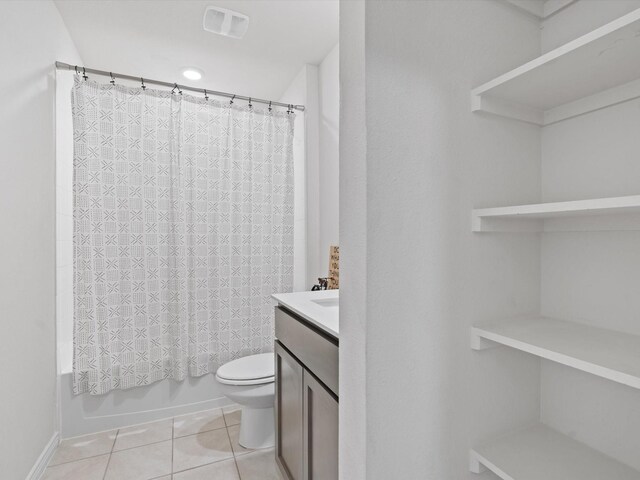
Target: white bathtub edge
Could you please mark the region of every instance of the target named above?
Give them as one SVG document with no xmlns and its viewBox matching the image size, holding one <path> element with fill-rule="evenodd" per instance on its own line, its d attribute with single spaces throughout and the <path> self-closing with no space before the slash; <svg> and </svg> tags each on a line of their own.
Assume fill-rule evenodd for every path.
<svg viewBox="0 0 640 480">
<path fill-rule="evenodd" d="M 145 395 L 145 399 L 133 399 L 129 402 L 111 402 L 107 396 L 112 394 L 107 394 L 100 399 L 105 403 L 98 408 L 86 408 L 85 400 L 91 400 L 88 394 L 73 396 L 71 374 L 61 375 L 61 416 L 60 437 L 63 439 L 120 428 L 133 425 L 147 423 L 186 414 L 223 407 L 234 403 L 219 392 L 216 384 L 212 383 L 206 391 L 206 395 L 203 400 L 203 391 L 197 391 L 193 390 L 190 394 L 193 400 L 179 403 L 173 398 L 168 400 L 164 398 L 160 399 Z M 186 391 L 192 390 L 190 385 L 183 385 Z M 140 388 L 150 390 L 154 385 Z M 154 388 L 162 388 L 157 383 Z"/>
</svg>

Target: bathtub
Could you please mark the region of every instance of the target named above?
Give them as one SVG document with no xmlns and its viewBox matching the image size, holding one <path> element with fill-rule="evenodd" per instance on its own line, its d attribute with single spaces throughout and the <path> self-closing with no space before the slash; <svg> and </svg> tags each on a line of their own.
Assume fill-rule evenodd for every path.
<svg viewBox="0 0 640 480">
<path fill-rule="evenodd" d="M 61 437 L 66 438 L 138 424 L 175 416 L 230 405 L 230 401 L 222 395 L 213 374 L 209 374 L 196 378 L 188 378 L 181 382 L 165 380 L 146 386 L 123 390 L 115 390 L 104 395 L 94 396 L 88 394 L 74 395 L 72 373 L 67 371 L 59 374 L 61 433 Z"/>
</svg>

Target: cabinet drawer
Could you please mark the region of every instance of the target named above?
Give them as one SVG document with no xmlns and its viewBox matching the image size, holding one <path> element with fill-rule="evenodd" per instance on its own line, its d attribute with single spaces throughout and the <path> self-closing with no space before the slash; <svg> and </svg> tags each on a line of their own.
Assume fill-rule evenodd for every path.
<svg viewBox="0 0 640 480">
<path fill-rule="evenodd" d="M 313 327 L 304 320 L 280 307 L 275 307 L 275 336 L 287 349 L 295 355 L 300 362 L 320 380 L 338 397 L 338 341 Z"/>
</svg>

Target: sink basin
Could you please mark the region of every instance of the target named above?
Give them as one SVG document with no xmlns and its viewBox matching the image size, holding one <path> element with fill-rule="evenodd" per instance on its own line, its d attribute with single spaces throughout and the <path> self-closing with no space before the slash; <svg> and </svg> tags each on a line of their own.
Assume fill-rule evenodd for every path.
<svg viewBox="0 0 640 480">
<path fill-rule="evenodd" d="M 312 300 L 310 301 L 320 306 L 327 308 L 338 308 L 339 306 L 339 298 L 329 298 L 325 299 L 320 299 Z"/>
</svg>

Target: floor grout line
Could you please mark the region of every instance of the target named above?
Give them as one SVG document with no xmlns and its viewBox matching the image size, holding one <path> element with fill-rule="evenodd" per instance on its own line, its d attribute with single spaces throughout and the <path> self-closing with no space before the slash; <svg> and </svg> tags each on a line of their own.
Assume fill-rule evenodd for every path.
<svg viewBox="0 0 640 480">
<path fill-rule="evenodd" d="M 175 437 L 175 418 L 177 417 L 173 417 L 172 420 L 172 432 L 171 439 L 172 443 L 171 450 L 171 479 L 173 479 L 174 463 L 174 457 Z"/>
<path fill-rule="evenodd" d="M 230 425 L 227 422 L 227 418 L 226 414 L 224 410 L 225 408 L 229 408 L 231 406 L 226 406 L 228 407 L 222 407 L 221 410 L 223 415 L 223 419 L 225 424 L 227 428 L 231 426 L 237 425 L 238 424 Z M 235 405 L 238 407 L 233 411 L 228 413 L 230 413 L 230 414 L 238 410 L 241 410 L 241 408 L 239 405 Z"/>
<path fill-rule="evenodd" d="M 263 449 L 253 450 L 236 455 L 232 448 L 232 456 L 226 458 L 187 468 L 182 470 L 161 475 L 158 477 L 154 477 L 154 479 L 161 478 L 165 476 L 171 476 L 210 465 L 231 460 L 233 459 L 237 469 L 239 478 L 241 478 L 239 468 L 237 462 L 237 456 L 245 456 L 251 453 L 260 452 L 266 450 L 273 449 L 273 447 Z M 89 458 L 95 458 L 99 456 L 110 455 L 111 457 L 111 453 L 104 453 L 103 454 L 84 458 L 70 462 L 65 462 L 65 464 L 85 460 Z M 164 440 L 160 442 L 156 442 L 146 445 L 151 445 L 164 442 L 168 440 Z M 231 441 L 230 434 L 227 428 L 227 433 L 230 443 Z M 138 447 L 132 447 L 121 451 L 130 450 L 133 448 L 140 448 Z M 113 451 L 112 453 L 118 453 L 119 451 Z M 177 437 L 181 439 L 185 437 Z M 106 474 L 106 468 L 105 470 L 105 476 Z"/>
<path fill-rule="evenodd" d="M 159 421 L 172 419 L 172 433 L 171 438 L 162 440 L 155 441 L 121 449 L 115 450 L 116 441 L 120 431 L 125 428 L 129 428 L 129 426 L 123 427 L 119 429 L 100 432 L 98 433 L 104 433 L 114 431 L 116 432 L 116 437 L 114 438 L 114 442 L 110 452 L 105 452 L 59 463 L 55 465 L 49 465 L 52 466 L 57 466 L 97 457 L 134 449 L 156 444 L 172 440 L 172 448 L 174 439 L 183 438 L 210 432 L 227 428 L 226 426 L 211 429 L 188 434 L 175 436 L 175 426 L 174 422 L 176 417 L 172 418 L 159 420 Z M 68 439 L 64 439 L 63 441 L 81 438 L 85 436 L 94 435 L 94 434 L 81 435 L 83 436 L 72 437 Z M 147 422 L 151 424 L 155 422 Z M 145 424 L 137 424 L 136 426 Z"/>
<path fill-rule="evenodd" d="M 239 480 L 242 480 L 238 464 L 237 460 L 234 455 L 234 461 Z"/>
<path fill-rule="evenodd" d="M 47 467 L 48 468 L 56 467 L 82 461 L 107 455 L 110 455 L 110 452 L 104 452 L 104 453 L 93 455 L 72 460 L 58 463 L 54 465 L 49 464 Z"/>
<path fill-rule="evenodd" d="M 183 469 L 183 470 L 172 472 L 172 475 L 179 474 L 189 471 L 201 468 L 207 466 L 227 461 L 234 459 L 234 457 L 227 457 L 229 458 L 225 458 L 217 460 L 200 465 L 195 466 Z"/>
<path fill-rule="evenodd" d="M 235 465 L 239 480 L 242 480 L 239 468 L 237 461 L 237 458 L 236 453 L 233 447 L 233 442 L 229 431 L 229 427 L 228 426 L 226 427 L 227 435 L 229 440 L 230 446 L 233 456 L 234 463 Z M 225 419 L 225 424 L 226 422 L 226 417 Z"/>
<path fill-rule="evenodd" d="M 126 451 L 138 448 L 146 447 L 147 446 L 165 442 L 172 439 L 166 439 L 164 440 L 156 441 L 139 445 L 137 446 L 124 448 L 119 450 L 114 450 L 115 446 L 115 441 L 111 451 L 89 456 L 84 457 L 73 460 L 62 462 L 55 465 L 50 465 L 53 466 L 63 465 L 80 461 L 92 458 L 101 457 L 99 456 L 109 455 L 113 453 L 117 453 Z M 177 437 L 180 438 L 185 438 L 183 437 Z"/>
<path fill-rule="evenodd" d="M 209 433 L 209 432 L 222 430 L 224 428 L 227 434 L 227 437 L 229 441 L 230 450 L 232 454 L 230 457 L 213 461 L 204 464 L 191 467 L 178 471 L 174 471 L 173 464 L 173 448 L 172 451 L 172 477 L 176 474 L 181 473 L 203 467 L 209 465 L 226 461 L 233 459 L 235 463 L 235 457 L 233 449 L 231 444 L 231 440 L 230 435 L 226 426 L 217 429 L 200 432 L 176 438 L 185 438 L 189 436 L 193 436 L 198 435 L 202 433 Z"/>
<path fill-rule="evenodd" d="M 121 429 L 116 429 L 116 433 L 107 462 L 103 476 L 103 480 L 105 480 L 110 463 L 111 458 L 113 453 L 113 448 L 114 450 L 115 446 L 120 430 Z"/>
<path fill-rule="evenodd" d="M 235 428 L 239 428 L 239 423 L 229 425 L 226 423 L 231 421 L 226 415 L 222 407 L 211 409 L 212 414 L 215 410 L 219 410 L 222 416 L 224 426 L 203 431 L 193 433 L 176 437 L 176 418 L 187 416 L 185 415 L 158 420 L 156 421 L 171 420 L 172 424 L 171 431 L 171 468 L 170 472 L 155 478 L 161 478 L 167 476 L 172 479 L 177 474 L 233 459 L 238 480 L 242 479 L 238 463 L 238 457 L 246 455 L 253 452 L 262 450 L 252 450 L 236 452 L 231 435 L 230 429 Z M 224 427 L 229 444 L 231 455 L 228 457 L 181 470 L 175 472 L 175 440 L 179 438 L 184 438 L 203 434 L 221 430 Z M 102 480 L 106 480 L 111 461 L 113 454 L 126 451 L 166 442 L 168 439 L 161 440 L 121 449 L 115 450 L 116 444 L 122 430 L 130 426 L 125 426 L 108 432 L 114 431 L 115 435 L 110 450 L 101 454 L 93 455 L 57 464 L 56 466 L 63 465 L 103 456 L 109 455 L 102 476 Z M 89 434 L 71 438 L 79 438 L 93 434 Z M 144 423 L 135 425 L 133 426 L 144 425 Z M 230 415 L 235 412 L 229 412 Z M 153 422 L 144 422 L 147 423 L 155 423 Z"/>
<path fill-rule="evenodd" d="M 221 427 L 214 429 L 173 437 L 174 428 L 172 425 L 172 437 L 167 439 L 150 442 L 135 446 L 115 450 L 115 441 L 117 438 L 114 441 L 111 451 L 98 454 L 75 459 L 59 463 L 54 465 L 49 465 L 52 467 L 60 465 L 63 465 L 75 462 L 98 457 L 106 455 L 110 455 L 112 453 L 117 453 L 144 447 L 161 443 L 172 440 L 172 449 L 173 447 L 173 440 L 180 439 L 224 429 L 228 427 Z M 81 438 L 79 437 L 73 437 L 76 438 Z M 172 455 L 173 457 L 173 450 Z"/>
<path fill-rule="evenodd" d="M 195 433 L 191 433 L 184 435 L 178 435 L 176 437 L 174 433 L 174 438 L 183 438 L 195 435 L 206 433 L 223 429 L 224 428 L 226 428 L 226 426 L 222 426 L 222 427 L 215 428 L 208 430 L 199 431 Z"/>
<path fill-rule="evenodd" d="M 171 438 L 167 439 L 146 443 L 139 445 L 131 447 L 124 448 L 117 450 L 113 450 L 112 453 L 117 453 L 126 451 L 138 448 L 140 448 L 161 443 L 171 440 Z"/>
</svg>

